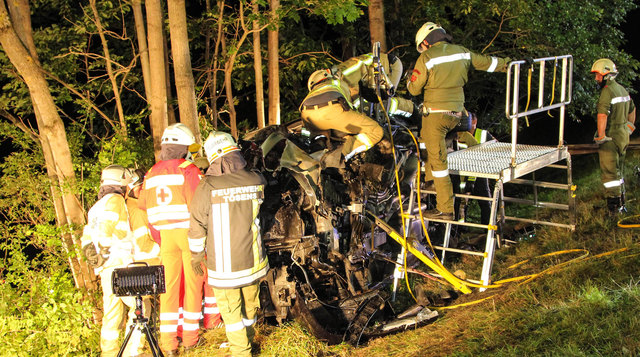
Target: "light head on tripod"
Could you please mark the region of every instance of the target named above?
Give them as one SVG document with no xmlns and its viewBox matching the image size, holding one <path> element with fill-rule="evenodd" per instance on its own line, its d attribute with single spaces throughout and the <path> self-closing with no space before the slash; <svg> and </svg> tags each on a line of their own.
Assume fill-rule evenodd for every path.
<svg viewBox="0 0 640 357">
<path fill-rule="evenodd" d="M 116 296 L 139 296 L 161 294 L 166 292 L 165 283 L 164 265 L 157 265 L 149 266 L 144 262 L 133 262 L 125 268 L 115 268 L 112 274 L 112 288 Z"/>
</svg>

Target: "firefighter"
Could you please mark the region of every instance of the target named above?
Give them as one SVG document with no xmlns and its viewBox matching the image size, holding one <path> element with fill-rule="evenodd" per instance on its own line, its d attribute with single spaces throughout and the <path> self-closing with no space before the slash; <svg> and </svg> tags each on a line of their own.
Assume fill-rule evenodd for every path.
<svg viewBox="0 0 640 357">
<path fill-rule="evenodd" d="M 160 295 L 160 348 L 169 356 L 178 354 L 178 344 L 177 333 L 179 316 L 180 294 L 181 285 L 184 285 L 184 320 L 182 336 L 182 344 L 187 351 L 202 342 L 198 337 L 202 306 L 202 294 L 203 278 L 196 275 L 190 265 L 191 255 L 188 244 L 187 233 L 189 226 L 190 207 L 194 192 L 201 178 L 200 170 L 191 162 L 185 159 L 189 152 L 188 147 L 196 141 L 191 129 L 181 123 L 175 123 L 165 129 L 162 136 L 160 159 L 146 174 L 139 200 L 139 207 L 146 211 L 149 222 L 153 228 L 159 231 L 161 237 L 160 254 L 165 269 L 166 293 Z M 180 278 L 184 272 L 184 281 Z"/>
<path fill-rule="evenodd" d="M 90 209 L 88 213 L 88 222 L 85 226 L 81 240 L 82 244 L 82 250 L 89 264 L 100 278 L 103 295 L 103 313 L 100 344 L 102 356 L 116 356 L 120 348 L 118 340 L 126 307 L 129 308 L 127 330 L 135 317 L 135 297 L 131 296 L 119 297 L 114 294 L 111 282 L 112 271 L 116 268 L 123 268 L 133 261 L 134 255 L 134 240 L 129 224 L 125 199 L 126 187 L 129 182 L 128 170 L 119 165 L 110 165 L 102 170 L 98 200 Z M 132 357 L 142 352 L 141 331 L 136 329 L 129 340 L 127 353 Z"/>
<path fill-rule="evenodd" d="M 300 107 L 303 122 L 310 132 L 317 133 L 333 130 L 349 134 L 341 149 L 346 162 L 356 154 L 369 150 L 383 138 L 383 129 L 376 121 L 355 110 L 351 100 L 349 85 L 333 74 L 330 69 L 323 69 L 314 72 L 308 79 L 309 94 L 304 99 Z"/>
<path fill-rule="evenodd" d="M 396 56 L 392 54 L 381 53 L 379 58 L 375 58 L 373 53 L 367 53 L 350 59 L 333 67 L 331 71 L 341 78 L 349 85 L 353 103 L 356 108 L 364 107 L 366 103 L 378 103 L 379 100 L 386 101 L 385 105 L 388 114 L 401 116 L 408 119 L 415 117 L 421 118 L 420 112 L 413 102 L 407 99 L 393 96 L 402 76 L 403 66 L 401 60 Z M 376 89 L 380 89 L 378 94 Z M 376 76 L 376 69 L 378 73 Z"/>
<path fill-rule="evenodd" d="M 144 179 L 145 174 L 145 170 L 139 168 L 128 169 L 131 176 L 130 182 L 127 187 L 126 202 L 129 218 L 130 227 L 132 232 L 135 243 L 134 248 L 134 257 L 135 261 L 145 262 L 149 265 L 156 265 L 160 264 L 160 245 L 152 238 L 152 233 L 148 226 L 148 220 L 146 212 L 139 208 L 138 200 Z"/>
<path fill-rule="evenodd" d="M 600 89 L 600 94 L 597 104 L 597 130 L 593 139 L 599 146 L 598 150 L 601 173 L 601 180 L 604 186 L 607 205 L 610 212 L 615 214 L 626 211 L 624 204 L 624 189 L 623 168 L 626 151 L 631 133 L 635 130 L 635 119 L 636 111 L 634 103 L 631 99 L 627 90 L 614 80 L 618 73 L 615 65 L 610 59 L 602 58 L 594 62 L 590 72 L 595 73 L 595 79 Z"/>
<path fill-rule="evenodd" d="M 420 55 L 416 63 L 407 87 L 409 92 L 415 96 L 424 92 L 423 115 L 420 141 L 426 146 L 428 166 L 434 179 L 437 207 L 426 212 L 425 217 L 449 220 L 453 219 L 454 204 L 452 184 L 449 176 L 445 135 L 455 129 L 463 118 L 467 118 L 467 113 L 464 107 L 464 93 L 463 88 L 467 81 L 470 66 L 478 70 L 506 72 L 508 59 L 486 56 L 472 52 L 465 48 L 451 43 L 452 38 L 442 27 L 432 22 L 427 22 L 416 33 L 416 47 Z"/>
<path fill-rule="evenodd" d="M 265 179 L 260 173 L 248 170 L 244 159 L 237 145 L 229 134 L 220 131 L 211 133 L 205 142 L 204 147 L 210 166 L 196 191 L 192 206 L 191 223 L 189 233 L 189 243 L 192 254 L 193 269 L 203 276 L 205 268 L 208 273 L 208 282 L 213 288 L 221 314 L 225 322 L 226 333 L 230 346 L 230 351 L 233 356 L 251 356 L 251 343 L 255 333 L 254 326 L 259 306 L 259 280 L 265 276 L 269 268 L 260 233 L 259 211 L 264 195 Z"/>
</svg>

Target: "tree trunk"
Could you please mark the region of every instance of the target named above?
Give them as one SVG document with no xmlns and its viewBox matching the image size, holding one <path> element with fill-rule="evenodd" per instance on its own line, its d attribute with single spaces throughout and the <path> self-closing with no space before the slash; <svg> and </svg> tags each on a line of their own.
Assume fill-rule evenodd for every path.
<svg viewBox="0 0 640 357">
<path fill-rule="evenodd" d="M 65 230 L 62 239 L 63 246 L 69 254 L 70 267 L 77 287 L 95 291 L 97 286 L 93 272 L 79 254 L 79 241 L 74 230 L 84 225 L 85 221 L 83 208 L 75 194 L 76 179 L 66 134 L 62 120 L 59 115 L 41 68 L 36 57 L 31 56 L 21 41 L 13 25 L 6 8 L 4 0 L 0 0 L 0 44 L 7 56 L 27 85 L 32 99 L 39 131 L 39 137 L 42 147 L 48 174 L 51 179 L 52 196 L 58 224 L 62 228 L 72 224 L 71 230 Z M 16 12 L 17 18 L 20 22 L 17 28 L 27 43 L 32 42 L 30 18 L 27 23 L 28 5 L 25 0 L 20 0 L 12 10 Z"/>
<path fill-rule="evenodd" d="M 139 49 L 140 63 L 142 71 L 145 91 L 145 96 L 150 96 L 151 92 L 149 55 L 144 17 L 142 11 L 141 0 L 133 0 L 132 5 L 134 17 L 137 39 Z"/>
<path fill-rule="evenodd" d="M 104 54 L 105 64 L 106 69 L 111 85 L 116 105 L 120 126 L 120 133 L 125 140 L 127 136 L 127 128 L 124 116 L 124 111 L 122 105 L 119 89 L 114 72 L 113 71 L 110 53 L 104 31 L 96 5 L 96 0 L 90 0 L 89 2 L 94 17 L 94 21 L 100 38 Z"/>
<path fill-rule="evenodd" d="M 195 87 L 192 69 L 187 28 L 185 0 L 168 0 L 168 11 L 171 45 L 171 51 L 174 62 L 174 72 L 180 118 L 180 122 L 188 126 L 193 132 L 198 143 L 202 142 L 199 128 L 197 108 L 195 93 Z"/>
<path fill-rule="evenodd" d="M 149 0 L 145 1 L 147 17 L 148 39 L 150 70 L 150 74 L 151 92 L 148 97 L 151 109 L 150 120 L 150 124 L 153 137 L 154 149 L 156 160 L 158 162 L 160 152 L 161 138 L 164 130 L 168 125 L 166 75 L 165 62 L 162 9 L 160 0 Z"/>
<path fill-rule="evenodd" d="M 375 42 L 380 42 L 380 48 L 381 52 L 387 52 L 386 35 L 384 17 L 384 4 L 383 0 L 371 0 L 368 8 L 369 16 L 369 26 L 371 42 L 371 48 Z"/>
<path fill-rule="evenodd" d="M 259 21 L 257 20 L 259 13 L 259 7 L 258 0 L 252 0 L 252 11 L 255 18 L 253 21 L 253 46 L 254 68 L 255 77 L 256 97 L 257 125 L 259 129 L 263 128 L 265 125 L 264 98 L 263 77 L 262 67 L 261 46 L 259 26 Z"/>
<path fill-rule="evenodd" d="M 279 33 L 278 27 L 279 19 L 278 12 L 280 5 L 279 0 L 270 0 L 270 20 L 272 24 L 276 24 L 275 30 L 268 30 L 268 70 L 269 114 L 269 125 L 276 125 L 280 124 L 280 99 L 279 76 L 279 43 L 278 39 Z"/>
</svg>

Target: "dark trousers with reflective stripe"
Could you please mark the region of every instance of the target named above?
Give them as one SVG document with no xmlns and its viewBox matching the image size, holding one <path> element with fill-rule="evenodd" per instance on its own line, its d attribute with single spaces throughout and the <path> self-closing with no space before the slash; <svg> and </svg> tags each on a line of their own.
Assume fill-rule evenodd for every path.
<svg viewBox="0 0 640 357">
<path fill-rule="evenodd" d="M 452 184 L 448 173 L 447 150 L 445 139 L 447 133 L 452 130 L 458 125 L 460 118 L 442 113 L 432 113 L 427 116 L 423 116 L 421 135 L 421 140 L 425 144 L 427 152 L 427 168 L 430 169 L 433 176 L 436 194 L 437 209 L 442 212 L 449 213 L 454 213 L 454 201 Z"/>
<path fill-rule="evenodd" d="M 619 183 L 623 176 L 623 171 L 624 161 L 626 153 L 627 145 L 622 146 L 614 139 L 613 141 L 609 141 L 601 145 L 598 150 L 601 173 L 601 181 L 604 186 L 605 184 L 605 198 L 621 197 L 621 186 Z"/>
</svg>

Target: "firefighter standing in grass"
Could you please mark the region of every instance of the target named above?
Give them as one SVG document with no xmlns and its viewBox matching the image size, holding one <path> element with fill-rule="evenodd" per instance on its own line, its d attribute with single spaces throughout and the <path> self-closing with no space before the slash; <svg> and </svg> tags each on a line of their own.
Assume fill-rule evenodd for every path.
<svg viewBox="0 0 640 357">
<path fill-rule="evenodd" d="M 590 71 L 595 74 L 595 79 L 601 90 L 597 105 L 597 131 L 594 137 L 594 141 L 599 144 L 599 159 L 601 171 L 601 180 L 604 186 L 608 209 L 613 214 L 626 211 L 624 204 L 624 187 L 623 172 L 624 160 L 631 133 L 635 130 L 635 117 L 636 111 L 634 103 L 631 99 L 627 90 L 614 80 L 618 73 L 615 64 L 609 59 L 604 58 L 596 60 Z"/>
<path fill-rule="evenodd" d="M 82 239 L 82 250 L 89 264 L 100 277 L 103 294 L 103 314 L 101 331 L 100 346 L 103 357 L 116 356 L 120 348 L 118 339 L 126 308 L 129 308 L 127 331 L 135 316 L 135 297 L 131 296 L 118 297 L 114 294 L 111 282 L 112 271 L 116 268 L 123 268 L 133 261 L 135 249 L 133 236 L 129 224 L 129 219 L 125 199 L 126 187 L 130 179 L 127 169 L 119 165 L 111 165 L 102 170 L 98 200 L 91 208 L 88 213 L 88 222 L 84 229 Z M 142 352 L 141 330 L 136 329 L 129 340 L 127 356 L 135 356 Z"/>
<path fill-rule="evenodd" d="M 193 268 L 199 274 L 204 275 L 204 268 L 208 273 L 208 282 L 213 288 L 219 309 L 225 322 L 226 333 L 230 346 L 230 351 L 233 356 L 251 356 L 251 343 L 255 333 L 254 326 L 259 306 L 259 280 L 265 276 L 269 268 L 260 233 L 259 211 L 264 195 L 265 178 L 259 173 L 246 169 L 246 162 L 230 134 L 222 132 L 212 132 L 205 142 L 204 147 L 210 165 L 196 191 L 192 206 L 189 239 Z"/>
<path fill-rule="evenodd" d="M 188 153 L 188 147 L 195 142 L 195 136 L 185 124 L 177 123 L 169 126 L 164 130 L 161 141 L 160 161 L 151 168 L 146 175 L 139 201 L 140 208 L 146 211 L 149 222 L 160 233 L 161 239 L 160 254 L 165 269 L 166 293 L 160 295 L 160 348 L 165 352 L 165 356 L 178 355 L 178 343 L 177 334 L 179 314 L 179 299 L 182 273 L 184 273 L 184 321 L 182 337 L 182 343 L 186 351 L 199 344 L 199 324 L 202 308 L 202 290 L 203 278 L 195 274 L 190 264 L 191 256 L 187 236 L 187 232 L 189 228 L 190 208 L 194 192 L 201 178 L 201 173 L 195 165 L 185 159 Z"/>
<path fill-rule="evenodd" d="M 383 138 L 383 129 L 377 122 L 364 114 L 356 111 L 352 102 L 349 84 L 333 74 L 330 69 L 323 69 L 314 72 L 308 79 L 309 94 L 304 99 L 300 107 L 302 119 L 308 130 L 315 134 L 320 132 L 334 130 L 345 133 L 350 134 L 341 148 L 345 161 L 349 160 L 356 154 L 369 150 Z"/>
<path fill-rule="evenodd" d="M 415 97 L 424 91 L 424 99 L 421 140 L 426 145 L 428 165 L 434 180 L 437 205 L 435 209 L 426 212 L 425 217 L 449 220 L 453 219 L 454 203 L 452 183 L 449 176 L 445 135 L 458 126 L 462 118 L 467 118 L 467 113 L 464 107 L 464 92 L 463 88 L 467 81 L 469 68 L 491 72 L 506 72 L 508 59 L 486 56 L 472 52 L 465 48 L 451 43 L 451 38 L 441 26 L 428 21 L 418 31 L 416 35 L 417 50 L 420 54 L 408 83 L 408 90 Z"/>
</svg>

